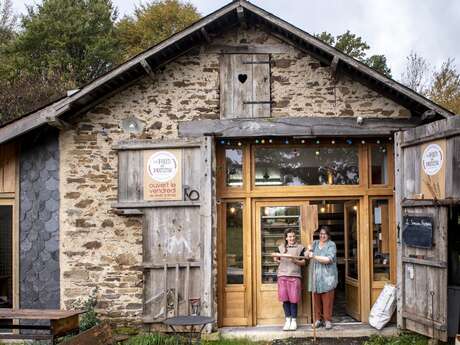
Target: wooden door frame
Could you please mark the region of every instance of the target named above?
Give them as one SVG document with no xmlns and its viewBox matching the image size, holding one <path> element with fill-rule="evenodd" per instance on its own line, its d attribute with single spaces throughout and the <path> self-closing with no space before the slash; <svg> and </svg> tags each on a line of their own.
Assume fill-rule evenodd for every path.
<svg viewBox="0 0 460 345">
<path fill-rule="evenodd" d="M 261 266 L 261 257 L 260 240 L 257 240 L 260 234 L 261 229 L 260 226 L 260 208 L 268 206 L 300 206 L 301 227 L 298 231 L 306 230 L 307 225 L 306 222 L 306 210 L 304 206 L 309 206 L 309 200 L 302 198 L 264 198 L 262 199 L 253 199 L 252 204 L 252 213 L 254 216 L 252 219 L 253 228 L 252 235 L 252 248 L 255 259 L 252 264 L 255 277 L 253 285 L 253 306 L 254 306 L 252 318 L 253 318 L 253 325 L 257 325 L 257 311 L 259 303 L 258 299 L 259 293 L 258 295 L 259 287 L 262 285 L 260 268 Z M 306 305 L 307 311 L 311 313 L 310 306 L 311 302 Z M 311 316 L 307 315 L 308 322 Z"/>
</svg>

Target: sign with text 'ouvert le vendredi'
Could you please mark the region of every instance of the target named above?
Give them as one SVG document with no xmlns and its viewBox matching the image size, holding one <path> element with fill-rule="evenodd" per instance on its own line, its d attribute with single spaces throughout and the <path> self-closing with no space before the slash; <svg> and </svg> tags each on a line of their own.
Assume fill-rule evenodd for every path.
<svg viewBox="0 0 460 345">
<path fill-rule="evenodd" d="M 148 150 L 144 151 L 144 200 L 154 201 L 163 200 L 182 200 L 182 151 L 178 149 L 161 149 L 159 150 Z"/>
</svg>

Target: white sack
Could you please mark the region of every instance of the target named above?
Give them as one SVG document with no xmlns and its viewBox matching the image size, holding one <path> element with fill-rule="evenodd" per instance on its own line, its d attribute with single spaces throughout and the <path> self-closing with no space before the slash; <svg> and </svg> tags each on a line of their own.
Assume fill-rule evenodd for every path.
<svg viewBox="0 0 460 345">
<path fill-rule="evenodd" d="M 375 328 L 379 330 L 383 328 L 387 324 L 391 318 L 396 308 L 396 297 L 397 291 L 396 287 L 390 284 L 385 284 L 385 285 L 378 298 L 372 307 L 369 317 L 369 324 Z"/>
</svg>

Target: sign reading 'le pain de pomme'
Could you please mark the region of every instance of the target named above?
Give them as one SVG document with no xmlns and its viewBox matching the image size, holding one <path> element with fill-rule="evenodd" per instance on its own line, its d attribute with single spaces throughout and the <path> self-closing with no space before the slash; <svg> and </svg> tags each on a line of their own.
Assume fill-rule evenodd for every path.
<svg viewBox="0 0 460 345">
<path fill-rule="evenodd" d="M 169 150 L 148 150 L 144 151 L 144 200 L 182 200 L 182 159 L 181 150 L 175 149 Z"/>
</svg>

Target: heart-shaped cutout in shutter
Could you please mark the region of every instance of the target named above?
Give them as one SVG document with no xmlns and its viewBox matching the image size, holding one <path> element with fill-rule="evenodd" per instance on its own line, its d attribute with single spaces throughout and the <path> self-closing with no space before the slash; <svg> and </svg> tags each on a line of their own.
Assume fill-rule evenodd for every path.
<svg viewBox="0 0 460 345">
<path fill-rule="evenodd" d="M 248 77 L 247 74 L 240 74 L 238 75 L 238 79 L 241 83 L 245 83 Z"/>
</svg>

